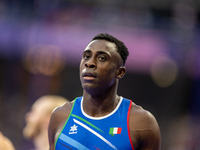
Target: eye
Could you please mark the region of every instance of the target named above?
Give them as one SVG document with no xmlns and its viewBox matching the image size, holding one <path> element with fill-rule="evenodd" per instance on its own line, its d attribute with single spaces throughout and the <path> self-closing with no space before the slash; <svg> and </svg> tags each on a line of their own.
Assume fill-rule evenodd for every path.
<svg viewBox="0 0 200 150">
<path fill-rule="evenodd" d="M 104 56 L 99 56 L 98 59 L 100 61 L 106 61 L 106 57 Z"/>
<path fill-rule="evenodd" d="M 83 53 L 83 59 L 87 60 L 90 56 L 90 55 L 85 53 L 84 55 Z"/>
</svg>

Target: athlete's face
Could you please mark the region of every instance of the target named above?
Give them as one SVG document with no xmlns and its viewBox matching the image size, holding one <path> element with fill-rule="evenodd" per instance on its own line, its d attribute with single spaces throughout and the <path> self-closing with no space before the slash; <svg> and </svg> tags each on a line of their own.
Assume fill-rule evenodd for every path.
<svg viewBox="0 0 200 150">
<path fill-rule="evenodd" d="M 32 107 L 30 112 L 27 113 L 25 117 L 26 125 L 24 129 L 23 128 L 23 133 L 24 137 L 28 139 L 32 139 L 39 134 L 42 129 L 42 126 L 46 110 L 45 111 L 44 106 L 46 106 L 46 102 L 38 101 L 35 103 L 34 103 Z"/>
<path fill-rule="evenodd" d="M 87 91 L 99 91 L 108 90 L 115 82 L 117 78 L 120 78 L 119 73 L 123 67 L 121 67 L 122 63 L 122 61 L 121 57 L 117 51 L 116 45 L 113 43 L 109 42 L 105 40 L 95 40 L 91 42 L 90 42 L 83 52 L 82 59 L 80 65 L 80 78 L 82 85 L 83 88 Z M 125 74 L 125 69 L 124 72 Z"/>
</svg>

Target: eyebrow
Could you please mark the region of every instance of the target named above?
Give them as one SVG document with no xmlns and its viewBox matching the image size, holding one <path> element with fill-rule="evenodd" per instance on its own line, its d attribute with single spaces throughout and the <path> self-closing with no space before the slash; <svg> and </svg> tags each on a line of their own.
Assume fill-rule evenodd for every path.
<svg viewBox="0 0 200 150">
<path fill-rule="evenodd" d="M 92 51 L 88 49 L 89 50 L 84 50 L 83 53 L 87 53 L 86 52 L 90 53 Z"/>
<path fill-rule="evenodd" d="M 97 51 L 97 54 L 105 54 L 110 56 L 110 54 L 104 51 Z M 83 54 L 88 52 L 89 53 L 93 52 L 89 49 L 88 50 L 84 50 L 83 53 Z"/>
</svg>

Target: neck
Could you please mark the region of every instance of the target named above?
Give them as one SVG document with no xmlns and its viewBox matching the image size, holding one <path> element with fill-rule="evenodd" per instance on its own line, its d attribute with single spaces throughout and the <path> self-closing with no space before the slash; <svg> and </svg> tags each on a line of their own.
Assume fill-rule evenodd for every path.
<svg viewBox="0 0 200 150">
<path fill-rule="evenodd" d="M 34 145 L 35 149 L 36 150 L 43 150 L 48 149 L 49 145 L 48 140 L 48 134 L 47 129 L 43 129 L 38 136 L 36 136 L 33 140 Z"/>
<path fill-rule="evenodd" d="M 104 116 L 108 114 L 113 111 L 116 107 L 120 99 L 121 98 L 117 95 L 116 88 L 113 90 L 108 91 L 110 92 L 105 93 L 102 95 L 92 95 L 88 93 L 84 90 L 83 95 L 83 108 L 85 112 L 86 113 L 91 116 L 95 117 L 99 117 Z"/>
</svg>

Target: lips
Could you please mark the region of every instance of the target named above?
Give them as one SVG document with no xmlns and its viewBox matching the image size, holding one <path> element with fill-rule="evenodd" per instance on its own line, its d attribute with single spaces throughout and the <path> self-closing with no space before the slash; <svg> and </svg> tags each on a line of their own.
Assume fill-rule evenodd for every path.
<svg viewBox="0 0 200 150">
<path fill-rule="evenodd" d="M 82 75 L 83 79 L 88 80 L 90 80 L 93 79 L 98 77 L 94 74 L 96 73 L 90 72 L 83 72 Z"/>
</svg>

